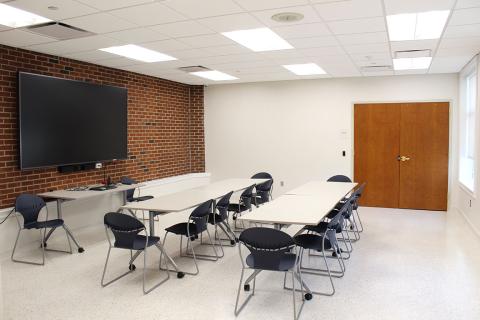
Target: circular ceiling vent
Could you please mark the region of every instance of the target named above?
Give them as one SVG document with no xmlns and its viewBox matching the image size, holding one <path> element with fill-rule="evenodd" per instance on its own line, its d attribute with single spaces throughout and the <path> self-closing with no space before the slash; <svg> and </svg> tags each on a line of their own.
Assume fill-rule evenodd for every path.
<svg viewBox="0 0 480 320">
<path fill-rule="evenodd" d="M 272 16 L 271 19 L 275 21 L 283 23 L 287 23 L 296 22 L 302 20 L 304 17 L 304 15 L 300 13 L 289 12 L 285 12 L 283 13 L 279 13 Z"/>
</svg>

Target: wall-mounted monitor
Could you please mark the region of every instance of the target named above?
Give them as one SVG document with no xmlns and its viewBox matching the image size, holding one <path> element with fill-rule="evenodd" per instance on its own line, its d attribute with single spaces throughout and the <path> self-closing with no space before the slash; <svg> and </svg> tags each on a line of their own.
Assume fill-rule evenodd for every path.
<svg viewBox="0 0 480 320">
<path fill-rule="evenodd" d="M 90 163 L 127 158 L 127 89 L 113 86 L 101 85 L 86 82 L 69 80 L 29 73 L 19 72 L 18 81 L 20 165 L 21 170 L 36 168 Z"/>
</svg>

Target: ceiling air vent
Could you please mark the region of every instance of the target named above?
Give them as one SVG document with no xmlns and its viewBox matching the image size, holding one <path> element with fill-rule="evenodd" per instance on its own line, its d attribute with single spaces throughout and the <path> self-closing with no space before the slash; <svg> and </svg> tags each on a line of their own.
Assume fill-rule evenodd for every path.
<svg viewBox="0 0 480 320">
<path fill-rule="evenodd" d="M 429 49 L 423 49 L 421 50 L 409 50 L 399 51 L 395 51 L 395 58 L 399 59 L 402 58 L 411 58 L 426 57 L 430 57 L 431 55 L 431 50 Z"/>
<path fill-rule="evenodd" d="M 178 68 L 178 69 L 187 73 L 197 72 L 206 71 L 211 71 L 211 69 L 201 66 L 185 66 L 187 67 L 182 67 Z"/>
<path fill-rule="evenodd" d="M 94 35 L 94 33 L 78 28 L 59 22 L 50 22 L 42 24 L 26 27 L 28 31 L 45 36 L 59 40 L 65 40 L 79 38 Z"/>
<path fill-rule="evenodd" d="M 365 73 L 372 72 L 392 71 L 392 66 L 388 65 L 369 65 L 367 66 L 363 66 L 361 67 L 361 71 Z"/>
</svg>

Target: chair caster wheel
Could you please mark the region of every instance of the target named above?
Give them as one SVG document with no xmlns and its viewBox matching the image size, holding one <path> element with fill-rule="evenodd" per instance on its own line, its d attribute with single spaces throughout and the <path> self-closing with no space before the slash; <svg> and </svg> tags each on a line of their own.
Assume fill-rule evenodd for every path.
<svg viewBox="0 0 480 320">
<path fill-rule="evenodd" d="M 177 272 L 177 278 L 181 279 L 182 278 L 185 276 L 185 273 L 181 272 Z"/>
<path fill-rule="evenodd" d="M 305 299 L 305 300 L 309 301 L 310 300 L 314 297 L 313 296 L 311 293 L 307 293 L 304 295 Z"/>
<path fill-rule="evenodd" d="M 249 284 L 245 284 L 244 287 L 244 291 L 250 291 L 250 285 Z"/>
<path fill-rule="evenodd" d="M 237 244 L 236 243 L 236 240 L 230 240 L 230 244 L 233 245 Z"/>
<path fill-rule="evenodd" d="M 236 236 L 235 238 L 235 242 L 237 242 L 238 244 L 239 240 Z"/>
<path fill-rule="evenodd" d="M 350 225 L 350 230 L 354 230 L 353 224 L 351 227 Z"/>
<path fill-rule="evenodd" d="M 84 248 L 80 247 L 79 249 L 78 247 L 78 253 L 83 253 L 85 251 Z"/>
<path fill-rule="evenodd" d="M 129 264 L 129 269 L 130 271 L 134 271 L 136 268 L 137 267 L 133 264 L 131 264 L 130 266 Z"/>
<path fill-rule="evenodd" d="M 233 216 L 232 219 L 235 220 L 238 218 L 235 216 Z"/>
</svg>

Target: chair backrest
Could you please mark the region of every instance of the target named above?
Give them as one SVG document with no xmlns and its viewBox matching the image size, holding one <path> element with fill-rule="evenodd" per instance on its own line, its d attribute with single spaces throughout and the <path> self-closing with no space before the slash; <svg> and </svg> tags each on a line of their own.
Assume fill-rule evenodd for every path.
<svg viewBox="0 0 480 320">
<path fill-rule="evenodd" d="M 193 221 L 196 228 L 197 233 L 201 233 L 207 229 L 208 219 L 209 216 L 212 211 L 212 208 L 213 200 L 208 200 L 201 204 L 192 211 L 190 215 L 188 223 L 192 222 Z"/>
<path fill-rule="evenodd" d="M 222 198 L 218 200 L 216 204 L 216 208 L 222 218 L 227 218 L 228 216 L 228 208 L 230 203 L 230 199 L 233 193 L 233 191 L 231 191 L 223 196 Z"/>
<path fill-rule="evenodd" d="M 23 218 L 24 222 L 24 226 L 28 226 L 30 224 L 37 222 L 38 218 L 40 212 L 46 205 L 45 201 L 40 197 L 32 194 L 21 194 L 16 198 L 15 205 L 15 211 L 21 214 Z"/>
<path fill-rule="evenodd" d="M 104 215 L 104 225 L 111 230 L 115 238 L 114 246 L 117 247 L 129 248 L 133 248 L 133 244 L 137 234 L 145 229 L 145 225 L 137 219 L 129 215 L 121 213 L 114 212 L 110 212 Z"/>
<path fill-rule="evenodd" d="M 352 182 L 352 180 L 348 177 L 344 175 L 336 175 L 331 177 L 326 181 L 331 182 Z"/>
<path fill-rule="evenodd" d="M 245 245 L 253 256 L 254 268 L 268 270 L 280 270 L 280 264 L 282 261 L 282 257 L 292 249 L 295 245 L 295 244 L 291 236 L 282 231 L 270 228 L 259 227 L 255 227 L 244 230 L 239 237 L 239 241 Z"/>
<path fill-rule="evenodd" d="M 253 193 L 253 189 L 254 189 L 256 185 L 254 184 L 250 186 L 243 191 L 240 196 L 241 203 L 249 210 L 251 209 Z"/>
<path fill-rule="evenodd" d="M 266 172 L 260 172 L 255 174 L 250 178 L 255 179 L 270 179 L 274 180 L 273 179 L 272 175 Z"/>
<path fill-rule="evenodd" d="M 135 180 L 125 176 L 124 176 L 122 177 L 121 177 L 120 181 L 122 184 L 129 185 L 135 184 L 137 183 Z M 126 195 L 127 201 L 131 202 L 134 196 L 134 189 L 132 189 L 126 191 Z"/>
</svg>

